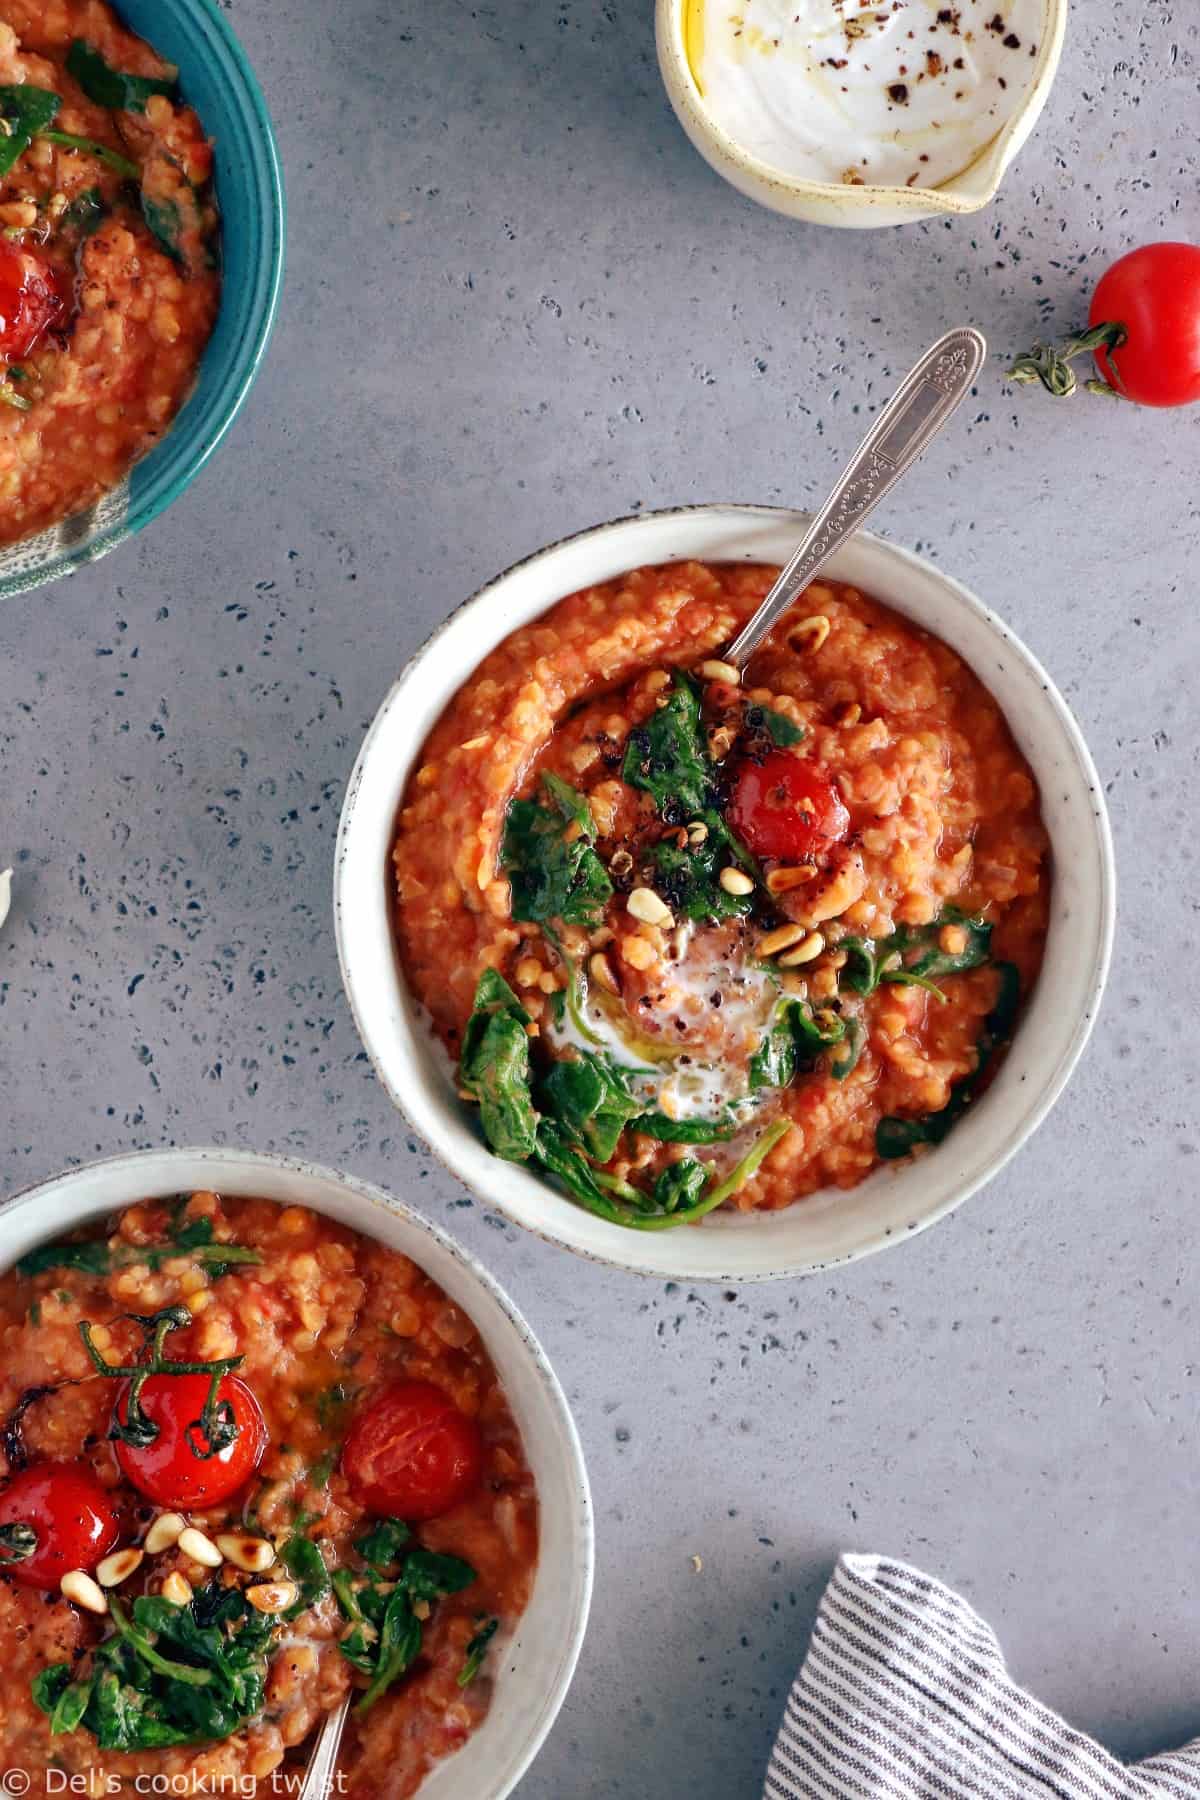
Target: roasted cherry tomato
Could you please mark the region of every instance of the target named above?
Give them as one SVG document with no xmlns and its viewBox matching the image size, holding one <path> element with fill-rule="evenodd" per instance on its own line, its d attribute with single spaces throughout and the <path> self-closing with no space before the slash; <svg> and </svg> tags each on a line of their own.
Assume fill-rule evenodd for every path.
<svg viewBox="0 0 1200 1800">
<path fill-rule="evenodd" d="M 743 763 L 734 780 L 726 816 L 735 834 L 756 856 L 794 863 L 821 851 L 823 846 L 846 837 L 850 823 L 849 815 L 825 771 L 818 764 L 785 751 L 775 751 L 760 760 Z"/>
<path fill-rule="evenodd" d="M 42 1461 L 16 1473 L 0 1495 L 0 1569 L 24 1585 L 56 1590 L 63 1575 L 73 1570 L 90 1568 L 115 1545 L 120 1532 L 109 1494 L 85 1464 Z M 37 1541 L 31 1553 L 14 1558 L 12 1552 L 21 1548 L 21 1534 L 11 1529 L 24 1525 L 32 1529 Z"/>
<path fill-rule="evenodd" d="M 1179 242 L 1161 242 L 1134 249 L 1115 263 L 1099 281 L 1089 311 L 1090 329 L 1109 322 L 1124 327 L 1124 341 L 1115 348 L 1100 347 L 1094 357 L 1103 379 L 1122 396 L 1144 406 L 1173 407 L 1200 401 L 1200 246 Z"/>
<path fill-rule="evenodd" d="M 260 1462 L 269 1438 L 261 1408 L 249 1387 L 235 1375 L 222 1376 L 217 1391 L 218 1407 L 229 1406 L 238 1432 L 231 1443 L 211 1455 L 200 1422 L 211 1382 L 205 1374 L 152 1374 L 145 1381 L 140 1391 L 140 1408 L 159 1433 L 149 1445 L 135 1446 L 118 1439 L 114 1448 L 123 1474 L 140 1492 L 161 1505 L 176 1507 L 205 1507 L 225 1499 L 242 1487 Z M 128 1423 L 128 1381 L 118 1396 L 116 1412 L 119 1423 Z"/>
<path fill-rule="evenodd" d="M 32 351 L 46 330 L 64 315 L 67 309 L 59 278 L 49 266 L 36 256 L 6 244 L 0 244 L 0 356 L 10 362 L 18 362 Z"/>
<path fill-rule="evenodd" d="M 382 1390 L 355 1418 L 342 1451 L 341 1466 L 356 1500 L 373 1513 L 418 1521 L 431 1519 L 453 1508 L 477 1488 L 482 1478 L 483 1450 L 479 1429 L 437 1385 L 422 1381 L 399 1381 Z"/>
</svg>

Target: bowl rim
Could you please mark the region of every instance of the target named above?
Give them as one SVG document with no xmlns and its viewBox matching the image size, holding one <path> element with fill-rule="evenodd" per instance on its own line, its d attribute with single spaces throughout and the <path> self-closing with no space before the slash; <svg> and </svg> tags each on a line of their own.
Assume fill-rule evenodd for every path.
<svg viewBox="0 0 1200 1800">
<path fill-rule="evenodd" d="M 902 188 L 868 183 L 850 186 L 793 176 L 748 151 L 717 122 L 699 92 L 683 37 L 684 0 L 656 0 L 655 22 L 660 68 L 670 103 L 691 135 L 706 139 L 717 160 L 716 171 L 731 180 L 724 165 L 738 171 L 755 184 L 804 201 L 861 211 L 893 204 L 902 214 L 969 216 L 993 201 L 1008 169 L 1029 136 L 1047 100 L 1057 72 L 1065 37 L 1070 0 L 1043 0 L 1045 24 L 1035 67 L 1025 98 L 1010 118 L 961 170 L 937 187 Z M 969 178 L 989 167 L 991 172 L 982 188 L 970 186 Z"/>
<path fill-rule="evenodd" d="M 407 1092 L 377 1045 L 355 974 L 352 876 L 360 797 L 375 748 L 431 651 L 468 611 L 483 607 L 515 576 L 588 539 L 603 540 L 626 527 L 693 518 L 724 521 L 732 527 L 788 523 L 798 539 L 812 515 L 791 508 L 737 503 L 693 503 L 626 515 L 574 532 L 514 562 L 454 608 L 409 658 L 384 697 L 366 733 L 348 782 L 336 840 L 333 893 L 336 944 L 345 994 L 361 1040 L 384 1091 L 418 1137 L 467 1189 L 543 1241 L 603 1265 L 651 1278 L 738 1284 L 810 1274 L 851 1263 L 918 1234 L 947 1216 L 994 1178 L 1036 1131 L 1059 1098 L 1090 1037 L 1107 980 L 1115 929 L 1116 873 L 1111 831 L 1099 776 L 1077 722 L 1049 674 L 1020 638 L 973 592 L 922 555 L 864 530 L 853 537 L 940 587 L 1025 666 L 1076 765 L 1080 786 L 1090 793 L 1096 873 L 1096 929 L 1084 1002 L 1057 1057 L 1001 1149 L 939 1202 L 915 1209 L 903 1232 L 881 1221 L 842 1253 L 778 1265 L 712 1269 L 688 1261 L 640 1260 L 638 1246 L 686 1242 L 695 1232 L 663 1233 L 655 1240 L 611 1226 L 628 1255 L 578 1242 L 579 1218 L 592 1218 L 519 1165 L 489 1161 L 536 1192 L 541 1203 L 528 1212 L 501 1193 L 502 1182 L 483 1186 L 467 1148 L 484 1150 L 463 1119 L 443 1131 L 432 1097 L 435 1084 L 412 1058 L 406 1070 Z M 391 928 L 389 865 L 380 870 L 388 932 Z M 391 833 L 410 769 L 395 786 Z M 469 674 L 468 670 L 441 690 L 444 706 Z M 884 602 L 906 617 L 904 606 L 883 595 Z M 397 966 L 396 984 L 403 997 L 408 994 Z M 687 551 L 660 560 L 687 560 Z M 556 604 L 551 598 L 530 619 Z M 817 1195 L 796 1204 L 812 1205 Z"/>
<path fill-rule="evenodd" d="M 329 1185 L 343 1192 L 356 1219 L 350 1228 L 374 1237 L 379 1219 L 400 1224 L 454 1263 L 497 1309 L 536 1382 L 556 1437 L 562 1469 L 573 1499 L 572 1550 L 575 1563 L 573 1583 L 557 1590 L 572 1613 L 553 1682 L 545 1690 L 525 1740 L 500 1772 L 500 1784 L 480 1791 L 477 1800 L 506 1800 L 527 1772 L 552 1730 L 572 1682 L 586 1633 L 594 1585 L 595 1563 L 595 1510 L 581 1440 L 567 1398 L 547 1354 L 527 1320 L 494 1275 L 450 1233 L 401 1198 L 358 1177 L 304 1159 L 228 1146 L 184 1145 L 122 1152 L 68 1167 L 0 1201 L 0 1270 L 9 1267 L 4 1243 L 14 1218 L 99 1177 L 127 1186 L 127 1204 L 165 1182 L 170 1188 L 199 1185 L 203 1178 L 234 1193 L 231 1182 L 253 1184 L 265 1176 Z M 82 1224 L 114 1208 L 108 1203 L 83 1209 L 76 1223 Z M 417 1790 L 454 1763 L 452 1757 L 435 1761 Z M 299 1203 L 325 1213 L 322 1203 L 308 1198 Z"/>
<path fill-rule="evenodd" d="M 254 221 L 261 235 L 249 309 L 254 328 L 240 340 L 217 389 L 206 397 L 203 411 L 189 418 L 194 391 L 189 394 L 161 440 L 164 447 L 178 434 L 191 440 L 185 453 L 148 479 L 134 480 L 145 459 L 135 462 L 119 483 L 95 504 L 101 515 L 96 533 L 75 542 L 71 519 L 59 520 L 46 531 L 66 534 L 57 552 L 36 564 L 17 562 L 0 576 L 0 598 L 16 597 L 74 573 L 105 556 L 156 519 L 187 489 L 208 463 L 238 418 L 261 369 L 277 321 L 286 268 L 287 204 L 280 152 L 263 91 L 249 59 L 226 15 L 210 0 L 173 0 L 206 36 L 214 59 L 223 64 L 244 115 L 246 130 L 262 151 L 249 170 L 260 209 Z M 38 539 L 20 539 L 8 549 L 16 559 Z"/>
</svg>

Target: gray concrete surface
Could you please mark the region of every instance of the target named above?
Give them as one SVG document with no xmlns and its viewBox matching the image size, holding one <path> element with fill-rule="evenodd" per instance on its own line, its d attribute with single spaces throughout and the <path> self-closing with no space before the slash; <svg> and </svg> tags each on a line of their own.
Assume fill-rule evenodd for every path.
<svg viewBox="0 0 1200 1800">
<path fill-rule="evenodd" d="M 520 1800 L 753 1796 L 823 1580 L 843 1546 L 906 1555 L 963 1588 L 996 1624 L 1017 1675 L 1125 1756 L 1200 1732 L 1196 1595 L 1197 1385 L 1195 1017 L 1200 1000 L 1196 928 L 1197 414 L 1143 414 L 1084 396 L 1060 405 L 1000 384 L 1003 353 L 1078 319 L 1104 259 L 1146 238 L 1199 235 L 1196 133 L 1200 22 L 1187 0 L 1123 7 L 1077 0 L 1057 89 L 1000 200 L 976 219 L 879 235 L 789 225 L 735 196 L 689 150 L 659 91 L 647 0 L 510 0 L 469 10 L 401 0 L 237 0 L 231 11 L 272 101 L 291 183 L 291 269 L 279 335 L 246 415 L 212 466 L 160 523 L 90 572 L 0 608 L 0 853 L 17 867 L 14 912 L 0 936 L 3 1185 L 9 1192 L 70 1162 L 133 1146 L 212 1139 L 303 1153 L 389 1184 L 459 1234 L 508 1285 L 556 1361 L 585 1438 L 597 1503 L 600 1561 L 592 1625 L 573 1692 Z M 976 586 L 1042 656 L 1076 709 L 1109 791 L 1123 885 L 1115 974 L 1091 1050 L 1056 1113 L 1000 1180 L 932 1234 L 834 1277 L 731 1293 L 665 1287 L 601 1271 L 519 1235 L 428 1162 L 371 1077 L 340 992 L 330 920 L 331 856 L 344 781 L 391 672 L 480 581 L 550 539 L 630 509 L 697 500 L 812 501 L 891 382 L 938 331 L 963 319 L 988 331 L 997 357 L 957 428 L 881 512 L 881 527 Z"/>
</svg>

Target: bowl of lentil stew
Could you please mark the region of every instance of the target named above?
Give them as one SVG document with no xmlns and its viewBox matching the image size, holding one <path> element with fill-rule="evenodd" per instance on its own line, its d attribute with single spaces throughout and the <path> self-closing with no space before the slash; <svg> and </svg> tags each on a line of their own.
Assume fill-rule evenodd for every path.
<svg viewBox="0 0 1200 1800">
<path fill-rule="evenodd" d="M 777 976 L 752 1004 L 787 1003 L 799 1079 L 776 1126 L 746 1133 L 660 1127 L 628 1068 L 615 1092 L 604 1068 L 533 1086 L 533 1151 L 494 1146 L 477 1052 L 519 1025 L 531 1036 L 580 1036 L 580 980 L 595 945 L 565 943 L 561 897 L 534 987 L 522 986 L 535 904 L 518 840 L 544 843 L 556 810 L 558 865 L 580 875 L 595 847 L 604 866 L 572 891 L 612 905 L 658 903 L 690 917 L 687 882 L 624 895 L 611 858 L 588 770 L 588 816 L 572 831 L 571 765 L 543 759 L 614 736 L 610 766 L 618 818 L 632 784 L 643 813 L 654 813 L 663 729 L 677 748 L 688 711 L 711 734 L 722 671 L 712 663 L 804 528 L 804 516 L 767 508 L 699 507 L 616 522 L 566 541 L 511 569 L 454 615 L 408 666 L 375 720 L 350 781 L 339 840 L 334 906 L 344 981 L 364 1041 L 391 1096 L 457 1175 L 520 1222 L 568 1248 L 639 1271 L 685 1279 L 744 1280 L 800 1273 L 879 1249 L 946 1214 L 1000 1168 L 1053 1104 L 1087 1039 L 1107 970 L 1114 908 L 1111 845 L 1095 772 L 1069 711 L 1031 655 L 981 602 L 922 559 L 861 533 L 830 566 L 821 607 L 801 602 L 785 628 L 820 635 L 833 677 L 819 693 L 777 657 L 761 692 L 725 693 L 725 703 L 758 710 L 757 733 L 785 733 L 745 759 L 811 776 L 813 748 L 834 765 L 854 821 L 804 875 L 821 874 L 780 928 L 735 953 L 737 982 L 772 961 Z M 747 844 L 736 788 L 690 795 L 685 817 L 654 820 L 655 856 L 669 827 L 719 829 L 705 906 L 719 993 L 730 999 L 731 958 L 711 937 L 713 894 L 724 911 L 752 903 L 714 887 Z M 839 961 L 833 997 L 789 993 L 801 967 L 777 975 L 815 926 L 826 964 Z M 440 826 L 420 851 L 421 772 L 447 756 L 455 780 L 431 776 Z M 618 726 L 596 716 L 632 679 L 664 683 Z M 899 819 L 904 879 L 879 880 L 879 858 L 897 845 L 866 830 Z M 978 830 L 990 864 L 981 883 L 956 878 L 954 861 Z M 754 887 L 798 871 L 760 836 Z M 422 977 L 424 924 L 440 905 L 438 984 Z M 622 1167 L 595 1153 L 629 1117 L 639 1134 Z M 581 685 L 555 661 L 583 642 L 594 663 Z M 458 796 L 477 794 L 467 764 L 477 754 L 487 795 L 466 822 Z M 602 952 L 622 991 L 632 986 L 622 940 Z M 656 1180 L 668 1162 L 698 1190 L 674 1199 Z M 797 797 L 820 823 L 830 795 Z M 566 1051 L 571 1062 L 607 1059 L 581 1042 Z M 706 851 L 689 843 L 664 855 L 691 863 Z M 833 1156 L 811 1154 L 830 1119 Z M 941 774 L 956 763 L 975 771 L 967 782 Z M 865 782 L 883 795 L 864 819 Z M 471 736 L 450 742 L 477 702 Z M 965 896 L 969 912 L 941 907 Z"/>
<path fill-rule="evenodd" d="M 0 1340 L 5 1345 L 0 1605 L 15 1652 L 13 1699 L 0 1730 L 8 1766 L 29 1770 L 35 1794 L 48 1764 L 168 1783 L 195 1776 L 248 1793 L 294 1779 L 322 1716 L 351 1692 L 341 1791 L 395 1800 L 501 1800 L 521 1777 L 552 1724 L 574 1670 L 590 1602 L 593 1533 L 586 1472 L 566 1402 L 535 1338 L 491 1278 L 442 1232 L 376 1189 L 307 1165 L 231 1150 L 169 1150 L 115 1158 L 51 1180 L 0 1209 Z M 106 1376 L 127 1355 L 140 1365 L 141 1383 Z M 172 1427 L 196 1410 L 183 1442 Z"/>
<path fill-rule="evenodd" d="M 0 594 L 21 592 L 97 558 L 157 516 L 205 464 L 239 412 L 263 358 L 275 316 L 284 259 L 284 192 L 270 120 L 254 75 L 224 16 L 204 0 L 131 0 L 114 8 L 95 0 L 62 0 L 49 10 L 36 0 L 9 0 L 0 13 L 0 106 L 6 128 L 0 213 L 8 222 L 0 271 L 6 325 L 0 351 Z"/>
</svg>

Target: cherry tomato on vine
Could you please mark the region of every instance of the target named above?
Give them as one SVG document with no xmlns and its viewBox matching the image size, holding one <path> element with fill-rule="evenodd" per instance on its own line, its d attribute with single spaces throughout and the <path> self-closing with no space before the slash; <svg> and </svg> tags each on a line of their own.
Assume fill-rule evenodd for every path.
<svg viewBox="0 0 1200 1800">
<path fill-rule="evenodd" d="M 426 1521 L 454 1508 L 480 1485 L 483 1469 L 482 1439 L 476 1422 L 460 1411 L 444 1391 L 430 1382 L 402 1380 L 385 1388 L 359 1413 L 352 1424 L 342 1452 L 341 1465 L 355 1499 L 374 1514 Z"/>
<path fill-rule="evenodd" d="M 1155 407 L 1180 406 L 1200 401 L 1200 246 L 1179 242 L 1162 242 L 1136 248 L 1114 264 L 1100 280 L 1090 306 L 1089 327 L 1112 323 L 1124 327 L 1124 341 L 1115 348 L 1099 347 L 1093 355 L 1102 376 L 1117 393 L 1138 404 Z"/>
<path fill-rule="evenodd" d="M 37 256 L 7 244 L 0 244 L 0 356 L 11 362 L 18 362 L 32 351 L 46 330 L 66 314 L 67 305 L 58 274 Z"/>
<path fill-rule="evenodd" d="M 85 1464 L 47 1461 L 33 1464 L 15 1474 L 0 1494 L 0 1569 L 22 1585 L 56 1590 L 63 1575 L 75 1569 L 89 1569 L 116 1544 L 120 1531 L 109 1493 Z M 30 1528 L 37 1542 L 28 1554 L 22 1553 L 26 1539 L 20 1527 Z"/>
<path fill-rule="evenodd" d="M 203 1374 L 150 1374 L 140 1389 L 140 1410 L 158 1431 L 152 1442 L 141 1446 L 118 1439 L 114 1445 L 118 1463 L 130 1483 L 157 1504 L 175 1507 L 205 1507 L 229 1497 L 244 1485 L 260 1462 L 269 1440 L 261 1407 L 250 1388 L 235 1375 L 222 1375 L 217 1390 L 217 1405 L 223 1411 L 227 1405 L 237 1432 L 232 1441 L 212 1454 L 200 1422 L 210 1388 L 210 1377 Z M 128 1424 L 130 1382 L 126 1382 L 117 1398 L 116 1415 L 119 1424 Z"/>
<path fill-rule="evenodd" d="M 822 848 L 845 837 L 850 825 L 849 815 L 826 772 L 818 763 L 778 750 L 760 760 L 743 763 L 734 780 L 726 816 L 735 834 L 757 856 L 793 863 L 820 852 Z"/>
</svg>

